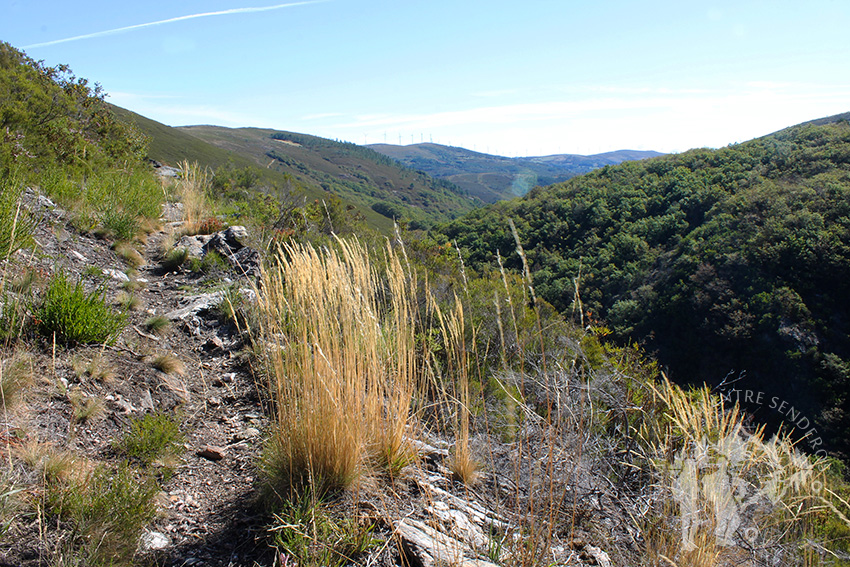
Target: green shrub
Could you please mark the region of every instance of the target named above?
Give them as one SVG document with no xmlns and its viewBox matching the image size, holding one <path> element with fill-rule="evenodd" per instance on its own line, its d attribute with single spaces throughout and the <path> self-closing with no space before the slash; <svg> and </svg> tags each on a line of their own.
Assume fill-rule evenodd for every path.
<svg viewBox="0 0 850 567">
<path fill-rule="evenodd" d="M 220 254 L 214 250 L 210 250 L 200 258 L 191 258 L 189 262 L 189 267 L 192 272 L 197 273 L 209 274 L 218 271 L 225 271 L 230 269 L 230 263 Z"/>
<path fill-rule="evenodd" d="M 140 167 L 130 171 L 122 169 L 98 171 L 84 179 L 70 175 L 64 169 L 47 167 L 39 176 L 40 187 L 62 207 L 72 212 L 71 224 L 81 232 L 93 231 L 102 236 L 124 241 L 130 240 L 139 233 L 143 218 L 158 218 L 164 196 L 162 190 L 149 171 Z"/>
<path fill-rule="evenodd" d="M 127 457 L 148 466 L 158 461 L 168 460 L 182 454 L 184 437 L 180 430 L 180 425 L 178 419 L 165 413 L 154 413 L 132 420 L 129 428 L 117 443 L 116 448 Z"/>
<path fill-rule="evenodd" d="M 132 239 L 140 230 L 140 223 L 135 215 L 122 211 L 109 210 L 104 213 L 101 218 L 101 222 L 106 232 L 106 235 L 120 241 L 127 241 Z"/>
<path fill-rule="evenodd" d="M 189 259 L 189 254 L 187 248 L 175 248 L 171 250 L 162 258 L 161 263 L 162 268 L 167 271 L 176 271 Z"/>
<path fill-rule="evenodd" d="M 240 325 L 244 323 L 246 311 L 246 302 L 241 290 L 236 283 L 224 289 L 220 302 L 216 305 L 215 310 L 222 322 L 233 322 Z"/>
<path fill-rule="evenodd" d="M 57 341 L 66 344 L 114 343 L 126 323 L 126 316 L 113 310 L 104 299 L 105 287 L 101 286 L 89 293 L 85 291 L 82 281 L 71 282 L 61 270 L 51 280 L 40 301 L 33 309 L 33 313 L 38 331 L 44 336 L 51 338 L 55 335 Z"/>
<path fill-rule="evenodd" d="M 122 464 L 115 471 L 101 464 L 88 474 L 79 478 L 73 477 L 66 481 L 54 480 L 46 488 L 46 502 L 48 511 L 62 519 L 70 521 L 73 525 L 76 546 L 79 550 L 75 555 L 82 559 L 84 565 L 97 566 L 129 565 L 136 550 L 142 531 L 155 517 L 156 509 L 154 498 L 159 489 L 153 480 L 139 475 L 128 465 Z"/>
<path fill-rule="evenodd" d="M 371 536 L 375 525 L 362 525 L 354 518 L 335 519 L 318 503 L 313 501 L 310 494 L 306 494 L 298 501 L 285 503 L 280 513 L 275 514 L 276 524 L 270 528 L 273 534 L 272 543 L 280 554 L 294 559 L 296 565 L 315 567 L 339 567 L 350 564 L 358 564 L 357 560 L 365 553 L 376 546 L 380 542 Z"/>
</svg>

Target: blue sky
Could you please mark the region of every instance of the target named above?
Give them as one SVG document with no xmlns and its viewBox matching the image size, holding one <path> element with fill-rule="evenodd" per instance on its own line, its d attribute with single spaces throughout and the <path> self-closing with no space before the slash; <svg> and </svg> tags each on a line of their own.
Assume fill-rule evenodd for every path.
<svg viewBox="0 0 850 567">
<path fill-rule="evenodd" d="M 76 1 L 0 0 L 0 39 L 49 64 L 68 63 L 77 75 L 101 84 L 114 103 L 170 125 L 203 124 L 270 127 L 360 143 L 433 141 L 503 155 L 587 154 L 626 148 L 678 152 L 694 147 L 717 147 L 749 139 L 810 119 L 850 111 L 850 3 L 844 0 L 691 2 L 602 0 L 444 1 L 329 0 L 287 3 L 260 0 Z"/>
</svg>

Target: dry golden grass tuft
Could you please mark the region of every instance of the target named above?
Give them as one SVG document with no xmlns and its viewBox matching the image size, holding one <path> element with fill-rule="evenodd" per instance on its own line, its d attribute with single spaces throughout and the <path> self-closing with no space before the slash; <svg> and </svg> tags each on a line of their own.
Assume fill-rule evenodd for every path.
<svg viewBox="0 0 850 567">
<path fill-rule="evenodd" d="M 103 417 L 106 412 L 106 408 L 105 401 L 101 398 L 87 395 L 79 388 L 74 388 L 68 392 L 68 400 L 72 408 L 75 423 L 81 424 L 92 423 Z"/>
<path fill-rule="evenodd" d="M 156 355 L 151 358 L 150 363 L 153 367 L 168 375 L 184 375 L 186 371 L 185 364 L 178 358 L 175 355 L 167 353 L 162 353 Z"/>
<path fill-rule="evenodd" d="M 136 237 L 141 244 L 145 244 L 147 240 L 147 236 L 162 229 L 162 221 L 159 219 L 145 217 L 141 220 L 140 225 L 141 234 Z"/>
<path fill-rule="evenodd" d="M 411 423 L 411 403 L 422 372 L 415 353 L 415 277 L 404 269 L 398 255 L 388 246 L 377 270 L 372 263 L 366 248 L 356 242 L 337 241 L 334 249 L 318 250 L 310 245 L 288 244 L 279 249 L 275 264 L 263 274 L 258 302 L 270 389 L 276 402 L 276 422 L 263 459 L 263 467 L 271 496 L 284 497 L 294 489 L 308 487 L 318 494 L 351 486 L 365 473 L 375 470 L 396 474 L 412 456 L 404 437 Z"/>
<path fill-rule="evenodd" d="M 0 365 L 0 407 L 4 412 L 13 409 L 21 404 L 34 383 L 32 360 L 30 355 L 22 351 L 16 351 L 9 359 Z"/>
<path fill-rule="evenodd" d="M 441 398 L 444 404 L 450 408 L 455 443 L 448 464 L 454 478 L 468 485 L 474 484 L 478 477 L 482 465 L 474 458 L 470 445 L 470 354 L 467 349 L 466 326 L 463 303 L 455 294 L 453 307 L 445 314 L 432 299 L 430 306 L 434 311 L 446 344 L 446 377 L 437 377 L 436 383 L 440 385 Z M 437 373 L 440 365 L 432 364 L 431 368 Z M 471 343 L 475 345 L 474 329 Z"/>
<path fill-rule="evenodd" d="M 145 259 L 133 245 L 127 242 L 117 242 L 114 247 L 117 256 L 125 262 L 129 266 L 134 269 L 137 269 L 145 265 Z"/>
<path fill-rule="evenodd" d="M 821 507 L 825 467 L 823 459 L 810 457 L 797 450 L 789 437 L 781 432 L 767 440 L 762 427 L 748 433 L 743 424 L 744 417 L 737 405 L 727 408 L 721 396 L 712 394 L 707 387 L 687 392 L 665 379 L 653 389 L 665 408 L 666 419 L 655 423 L 665 431 L 642 432 L 640 437 L 656 439 L 649 445 L 657 467 L 662 471 L 660 488 L 677 503 L 669 511 L 673 517 L 679 517 L 680 529 L 651 529 L 647 544 L 649 554 L 669 565 L 705 567 L 740 562 L 743 546 L 731 544 L 750 536 L 775 545 L 808 537 Z M 656 521 L 663 524 L 670 521 L 662 513 Z"/>
<path fill-rule="evenodd" d="M 779 551 L 783 558 L 793 555 L 786 550 L 808 540 L 814 516 L 825 506 L 817 491 L 823 477 L 819 461 L 803 456 L 785 436 L 766 439 L 763 430 L 746 431 L 743 414 L 706 389 L 685 391 L 640 365 L 644 362 L 637 351 L 606 346 L 584 325 L 563 333 L 563 342 L 549 341 L 546 315 L 546 306 L 535 296 L 528 274 L 511 282 L 504 270 L 486 296 L 492 296 L 497 320 L 482 321 L 474 280 L 436 298 L 427 284 L 420 288 L 399 244 L 376 254 L 357 242 L 337 240 L 328 248 L 292 243 L 279 248 L 274 264 L 262 274 L 257 303 L 258 350 L 275 404 L 274 424 L 260 464 L 271 506 L 302 493 L 318 499 L 327 492 L 347 488 L 376 472 L 395 474 L 412 458 L 405 440 L 428 428 L 454 441 L 447 464 L 456 480 L 472 485 L 484 469 L 516 486 L 514 495 L 497 494 L 499 509 L 517 528 L 500 535 L 494 560 L 504 564 L 530 566 L 551 563 L 574 535 L 597 529 L 599 486 L 612 486 L 621 499 L 601 515 L 636 537 L 622 555 L 623 563 L 699 567 L 741 563 Z M 740 534 L 754 528 L 768 543 L 750 555 Z M 509 448 L 497 445 L 504 435 L 491 427 L 490 417 L 509 425 Z M 502 353 L 479 352 L 484 333 L 491 332 L 490 347 Z M 749 489 L 746 503 L 734 500 L 739 485 Z M 732 512 L 740 523 L 740 533 L 728 531 Z M 687 524 L 688 512 L 700 520 Z"/>
<path fill-rule="evenodd" d="M 26 441 L 15 449 L 16 455 L 29 467 L 37 472 L 45 482 L 67 482 L 83 479 L 94 467 L 90 461 L 74 454 L 70 451 L 58 449 L 52 444 L 39 441 L 33 438 Z"/>
<path fill-rule="evenodd" d="M 162 336 L 167 333 L 171 323 L 169 319 L 162 315 L 154 315 L 144 321 L 143 325 L 147 331 Z"/>
<path fill-rule="evenodd" d="M 140 298 L 134 294 L 126 291 L 119 291 L 116 295 L 114 302 L 126 311 L 135 311 L 141 309 L 142 305 L 142 302 Z"/>
<path fill-rule="evenodd" d="M 199 225 L 212 216 L 212 208 L 207 195 L 210 185 L 210 175 L 208 171 L 197 164 L 184 161 L 181 165 L 182 173 L 177 190 L 178 196 L 183 206 L 183 213 L 184 219 L 183 234 L 195 234 Z"/>
<path fill-rule="evenodd" d="M 116 375 L 114 367 L 104 355 L 102 351 L 93 355 L 90 359 L 80 356 L 72 357 L 71 364 L 76 375 L 80 378 L 88 377 L 102 383 L 107 383 L 113 380 Z"/>
</svg>

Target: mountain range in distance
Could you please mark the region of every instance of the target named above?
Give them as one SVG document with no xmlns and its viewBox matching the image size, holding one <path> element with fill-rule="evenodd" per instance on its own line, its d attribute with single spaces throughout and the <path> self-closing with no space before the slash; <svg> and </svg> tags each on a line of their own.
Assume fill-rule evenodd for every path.
<svg viewBox="0 0 850 567">
<path fill-rule="evenodd" d="M 340 199 L 345 207 L 352 206 L 360 212 L 371 227 L 386 233 L 392 233 L 394 221 L 404 221 L 415 229 L 455 218 L 483 204 L 449 181 L 436 179 L 407 167 L 369 148 L 308 135 L 262 128 L 229 128 L 217 126 L 195 126 L 171 127 L 119 107 L 112 107 L 120 118 L 136 126 L 150 141 L 147 157 L 165 164 L 178 167 L 184 159 L 215 171 L 221 168 L 243 169 L 249 168 L 258 175 L 257 186 L 285 188 L 307 200 L 322 200 L 330 195 Z"/>
<path fill-rule="evenodd" d="M 120 118 L 133 124 L 150 139 L 149 158 L 177 167 L 183 159 L 214 169 L 222 167 L 255 168 L 261 185 L 284 187 L 297 186 L 306 199 L 320 199 L 329 193 L 358 209 L 372 226 L 383 231 L 391 231 L 393 220 L 405 221 L 413 228 L 422 228 L 458 217 L 481 205 L 524 195 L 535 186 L 552 184 L 606 165 L 663 155 L 658 153 L 625 150 L 592 156 L 564 155 L 518 158 L 489 155 L 461 148 L 430 144 L 403 146 L 382 145 L 362 146 L 298 133 L 258 128 L 229 128 L 217 126 L 194 126 L 170 127 L 127 110 L 112 106 Z"/>
<path fill-rule="evenodd" d="M 655 151 L 621 150 L 592 155 L 562 154 L 534 157 L 506 157 L 477 152 L 463 148 L 447 146 L 431 143 L 422 143 L 410 145 L 371 144 L 367 147 L 396 160 L 408 167 L 424 172 L 433 177 L 454 183 L 471 195 L 486 203 L 522 196 L 534 187 L 554 184 L 608 165 L 614 165 L 625 161 L 638 160 L 665 155 Z"/>
</svg>

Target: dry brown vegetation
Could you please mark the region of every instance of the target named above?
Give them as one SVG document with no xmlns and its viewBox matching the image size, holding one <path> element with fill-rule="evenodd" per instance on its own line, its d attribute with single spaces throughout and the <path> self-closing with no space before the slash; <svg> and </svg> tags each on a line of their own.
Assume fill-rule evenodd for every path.
<svg viewBox="0 0 850 567">
<path fill-rule="evenodd" d="M 369 483 L 391 469 L 395 478 L 423 466 L 411 460 L 404 442 L 439 437 L 451 442 L 445 469 L 457 480 L 475 490 L 511 527 L 492 532 L 488 550 L 478 551 L 504 565 L 540 565 L 563 559 L 583 539 L 602 542 L 616 562 L 684 566 L 754 564 L 780 555 L 787 564 L 817 564 L 825 558 L 821 549 L 804 543 L 823 529 L 825 462 L 805 456 L 783 435 L 767 438 L 762 430 L 745 427 L 745 416 L 706 390 L 686 391 L 657 376 L 651 365 L 632 350 L 605 348 L 591 331 L 570 330 L 556 349 L 546 352 L 546 331 L 564 330 L 532 298 L 534 289 L 512 287 L 503 271 L 494 298 L 500 349 L 512 342 L 519 367 L 508 364 L 509 353 L 483 353 L 478 334 L 484 323 L 469 324 L 472 300 L 468 285 L 442 299 L 434 296 L 431 285 L 419 286 L 400 241 L 376 254 L 356 241 L 338 241 L 330 248 L 293 244 L 282 247 L 260 285 L 261 344 L 277 419 L 262 461 L 272 509 L 306 490 L 318 499 Z M 530 319 L 517 313 L 531 309 Z"/>
<path fill-rule="evenodd" d="M 425 376 L 415 354 L 415 313 L 411 301 L 416 283 L 408 278 L 397 255 L 388 248 L 385 257 L 386 292 L 379 285 L 378 274 L 361 244 L 339 241 L 339 251 L 320 251 L 310 246 L 288 245 L 281 249 L 275 264 L 263 274 L 259 306 L 270 391 L 274 392 L 276 424 L 267 447 L 264 465 L 270 490 L 282 498 L 308 486 L 317 494 L 350 486 L 371 469 L 393 474 L 412 457 L 404 439 L 409 433 L 414 392 Z"/>
</svg>

